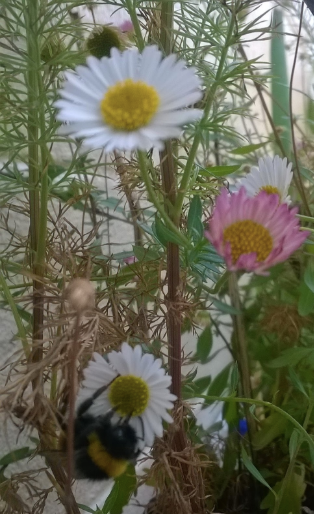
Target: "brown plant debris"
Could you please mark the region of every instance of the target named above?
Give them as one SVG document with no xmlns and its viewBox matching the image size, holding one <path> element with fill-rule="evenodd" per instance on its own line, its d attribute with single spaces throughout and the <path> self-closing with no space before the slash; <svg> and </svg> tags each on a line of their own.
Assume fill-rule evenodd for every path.
<svg viewBox="0 0 314 514">
<path fill-rule="evenodd" d="M 183 428 L 183 413 L 186 409 L 181 405 L 175 412 L 174 423 L 170 426 L 162 439 L 158 439 L 154 447 L 153 454 L 154 462 L 148 473 L 147 481 L 155 485 L 157 491 L 156 498 L 150 502 L 149 509 L 149 514 L 172 514 L 176 513 L 189 514 L 201 514 L 210 513 L 206 506 L 205 485 L 205 479 L 206 469 L 211 466 L 211 462 L 208 457 L 203 451 L 203 445 L 195 445 L 187 438 Z M 206 490 L 210 490 L 210 485 Z"/>
</svg>

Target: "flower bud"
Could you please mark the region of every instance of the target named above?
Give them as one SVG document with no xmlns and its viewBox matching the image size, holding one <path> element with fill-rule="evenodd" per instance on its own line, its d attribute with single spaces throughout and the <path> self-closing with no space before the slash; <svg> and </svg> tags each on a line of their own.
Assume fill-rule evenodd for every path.
<svg viewBox="0 0 314 514">
<path fill-rule="evenodd" d="M 79 313 L 81 313 L 86 310 L 94 308 L 95 302 L 95 291 L 91 283 L 87 279 L 83 278 L 74 278 L 70 283 L 66 290 L 66 297 L 70 304 L 71 308 Z"/>
<path fill-rule="evenodd" d="M 110 53 L 112 48 L 116 48 L 122 50 L 123 45 L 121 40 L 117 29 L 111 26 L 104 26 L 99 29 L 94 30 L 88 38 L 86 44 L 88 50 L 90 54 L 99 59 L 103 57 L 110 57 Z"/>
</svg>

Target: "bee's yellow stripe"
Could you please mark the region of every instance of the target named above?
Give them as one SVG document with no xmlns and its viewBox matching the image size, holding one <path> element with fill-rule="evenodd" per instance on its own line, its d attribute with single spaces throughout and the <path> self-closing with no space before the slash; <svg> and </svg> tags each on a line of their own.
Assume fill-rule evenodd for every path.
<svg viewBox="0 0 314 514">
<path fill-rule="evenodd" d="M 124 473 L 128 465 L 128 461 L 124 460 L 119 460 L 112 457 L 103 446 L 96 433 L 92 433 L 88 438 L 90 442 L 88 449 L 88 454 L 94 463 L 101 469 L 110 477 L 115 477 L 119 476 Z"/>
</svg>

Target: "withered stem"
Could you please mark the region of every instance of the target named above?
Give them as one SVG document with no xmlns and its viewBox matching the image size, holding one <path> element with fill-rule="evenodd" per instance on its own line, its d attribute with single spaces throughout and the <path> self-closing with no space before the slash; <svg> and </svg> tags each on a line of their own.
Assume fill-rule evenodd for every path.
<svg viewBox="0 0 314 514">
<path fill-rule="evenodd" d="M 66 490 L 67 494 L 71 494 L 71 484 L 73 476 L 74 454 L 74 433 L 75 411 L 75 402 L 77 390 L 77 376 L 76 363 L 78 351 L 79 339 L 79 334 L 81 319 L 81 313 L 77 313 L 75 320 L 73 340 L 69 343 L 71 344 L 69 351 L 69 382 L 70 386 L 69 391 L 69 411 L 67 433 L 67 485 Z"/>
<path fill-rule="evenodd" d="M 168 288 L 168 303 L 167 322 L 169 353 L 169 371 L 172 378 L 172 391 L 180 400 L 181 396 L 181 321 L 177 306 L 179 301 L 180 279 L 180 271 L 179 248 L 177 244 L 171 243 L 167 243 L 167 266 Z M 160 154 L 161 160 L 161 166 L 162 180 L 166 203 L 174 204 L 176 197 L 175 165 L 172 153 L 172 145 L 171 141 L 166 141 L 165 150 Z M 174 223 L 178 226 L 178 220 L 173 219 Z"/>
</svg>

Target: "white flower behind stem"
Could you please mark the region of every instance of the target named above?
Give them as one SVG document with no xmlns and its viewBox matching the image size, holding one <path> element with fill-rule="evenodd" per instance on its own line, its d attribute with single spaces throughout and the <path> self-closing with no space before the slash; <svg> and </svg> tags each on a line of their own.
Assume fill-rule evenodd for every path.
<svg viewBox="0 0 314 514">
<path fill-rule="evenodd" d="M 161 359 L 156 359 L 150 354 L 143 354 L 140 344 L 134 348 L 123 342 L 120 352 L 114 351 L 108 354 L 108 362 L 97 353 L 93 353 L 93 359 L 84 371 L 84 380 L 79 391 L 76 404 L 80 405 L 84 400 L 91 397 L 96 390 L 105 385 L 109 386 L 95 401 L 89 411 L 96 416 L 103 415 L 113 408 L 117 410 L 116 415 L 120 417 L 131 416 L 129 423 L 135 429 L 139 442 L 139 447 L 149 446 L 153 444 L 155 436 L 161 437 L 163 433 L 163 419 L 170 424 L 173 420 L 167 411 L 172 409 L 176 396 L 170 393 L 171 377 L 165 374 Z"/>
<path fill-rule="evenodd" d="M 293 176 L 292 169 L 292 163 L 287 164 L 287 158 L 282 159 L 278 156 L 272 157 L 267 156 L 258 160 L 259 167 L 253 167 L 246 177 L 237 182 L 237 189 L 244 187 L 248 195 L 252 197 L 263 191 L 265 191 L 270 194 L 278 194 L 281 203 L 291 204 L 290 196 L 288 196 L 289 187 Z"/>
</svg>

